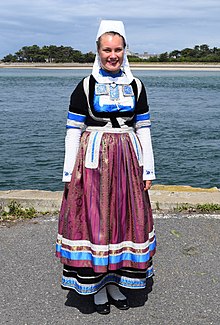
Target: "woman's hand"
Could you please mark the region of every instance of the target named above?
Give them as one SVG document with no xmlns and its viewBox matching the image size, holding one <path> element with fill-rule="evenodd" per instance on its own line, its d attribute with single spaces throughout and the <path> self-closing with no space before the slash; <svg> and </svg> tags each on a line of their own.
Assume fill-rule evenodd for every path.
<svg viewBox="0 0 220 325">
<path fill-rule="evenodd" d="M 152 185 L 152 181 L 150 180 L 145 180 L 144 183 L 144 191 L 146 191 L 150 189 Z"/>
<path fill-rule="evenodd" d="M 66 182 L 65 185 L 64 191 L 65 199 L 67 199 L 69 190 L 70 182 Z"/>
<path fill-rule="evenodd" d="M 68 190 L 69 190 L 70 182 L 66 182 L 65 185 L 65 189 Z"/>
</svg>

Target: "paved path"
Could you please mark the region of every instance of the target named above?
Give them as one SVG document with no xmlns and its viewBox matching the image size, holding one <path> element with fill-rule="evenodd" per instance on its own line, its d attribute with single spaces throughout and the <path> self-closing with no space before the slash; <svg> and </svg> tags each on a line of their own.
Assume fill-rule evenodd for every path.
<svg viewBox="0 0 220 325">
<path fill-rule="evenodd" d="M 60 289 L 60 282 L 62 267 L 54 255 L 57 224 L 56 217 L 37 219 L 17 223 L 9 227 L 0 227 L 0 237 L 1 241 L 0 252 L 1 259 L 0 268 L 1 275 L 0 284 L 0 323 L 11 325 L 42 325 L 46 324 L 73 325 L 83 324 L 96 325 L 103 324 L 122 325 L 126 324 L 179 325 L 183 324 L 194 325 L 220 325 L 220 302 L 219 298 L 220 288 L 220 215 L 196 216 L 165 215 L 155 215 L 155 223 L 157 232 L 158 248 L 154 261 L 155 271 L 153 290 L 148 296 L 148 300 L 144 303 L 144 292 L 138 295 L 134 290 L 128 297 L 132 307 L 127 311 L 120 311 L 112 306 L 110 315 L 102 316 L 94 312 L 91 298 L 84 298 Z"/>
</svg>

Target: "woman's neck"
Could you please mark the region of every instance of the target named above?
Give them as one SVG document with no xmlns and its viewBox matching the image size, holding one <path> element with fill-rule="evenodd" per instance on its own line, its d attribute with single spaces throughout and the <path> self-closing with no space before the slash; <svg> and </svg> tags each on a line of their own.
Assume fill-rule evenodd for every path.
<svg viewBox="0 0 220 325">
<path fill-rule="evenodd" d="M 117 72 L 112 72 L 105 70 L 102 68 L 100 70 L 100 74 L 103 76 L 111 76 L 112 78 L 116 77 L 120 77 L 122 74 L 122 70 L 120 70 Z"/>
</svg>

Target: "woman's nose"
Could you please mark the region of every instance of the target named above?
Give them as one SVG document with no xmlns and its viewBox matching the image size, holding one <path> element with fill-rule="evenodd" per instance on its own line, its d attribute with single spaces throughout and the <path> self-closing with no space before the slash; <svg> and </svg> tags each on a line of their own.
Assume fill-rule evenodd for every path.
<svg viewBox="0 0 220 325">
<path fill-rule="evenodd" d="M 112 51 L 110 55 L 112 58 L 116 57 L 116 52 L 114 51 Z"/>
</svg>

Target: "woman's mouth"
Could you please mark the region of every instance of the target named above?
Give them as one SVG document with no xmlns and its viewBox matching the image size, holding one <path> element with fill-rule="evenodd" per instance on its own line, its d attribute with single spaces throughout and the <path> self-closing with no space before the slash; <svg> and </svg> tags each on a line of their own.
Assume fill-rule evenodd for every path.
<svg viewBox="0 0 220 325">
<path fill-rule="evenodd" d="M 108 64 L 112 65 L 116 65 L 118 62 L 118 60 L 111 60 L 107 62 L 109 63 Z"/>
</svg>

